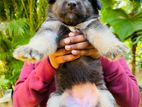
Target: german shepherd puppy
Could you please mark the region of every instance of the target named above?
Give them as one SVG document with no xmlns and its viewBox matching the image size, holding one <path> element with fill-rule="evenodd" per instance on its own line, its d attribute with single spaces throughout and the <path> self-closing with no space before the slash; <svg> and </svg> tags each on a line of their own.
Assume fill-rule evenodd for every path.
<svg viewBox="0 0 142 107">
<path fill-rule="evenodd" d="M 49 4 L 48 11 L 48 17 L 39 30 L 36 34 L 27 45 L 22 46 L 18 48 L 14 52 L 14 57 L 23 61 L 37 61 L 41 59 L 49 54 L 54 52 L 57 50 L 59 41 L 67 35 L 71 31 L 78 31 L 84 34 L 88 41 L 98 50 L 100 54 L 109 58 L 114 59 L 121 56 L 126 52 L 128 48 L 118 40 L 115 36 L 109 29 L 107 26 L 101 24 L 98 18 L 99 17 L 98 13 L 98 9 L 100 9 L 100 5 L 98 0 L 48 0 Z M 48 102 L 47 106 L 50 107 L 115 107 L 116 105 L 115 101 L 113 97 L 107 89 L 103 77 L 103 73 L 100 61 L 99 60 L 95 60 L 89 57 L 82 57 L 74 61 L 63 64 L 57 69 L 56 74 L 56 85 L 57 91 L 51 97 Z M 72 90 L 74 86 L 79 85 L 88 84 L 88 83 L 96 85 L 97 89 L 97 94 L 96 103 L 91 100 L 96 97 L 96 96 L 86 100 L 85 102 L 81 102 L 82 104 L 77 103 L 77 101 L 72 94 Z"/>
</svg>

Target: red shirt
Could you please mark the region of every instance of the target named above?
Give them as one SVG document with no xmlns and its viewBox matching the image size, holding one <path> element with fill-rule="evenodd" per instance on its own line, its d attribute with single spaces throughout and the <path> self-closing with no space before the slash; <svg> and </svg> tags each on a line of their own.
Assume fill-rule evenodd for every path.
<svg viewBox="0 0 142 107">
<path fill-rule="evenodd" d="M 55 90 L 54 75 L 55 71 L 53 67 L 50 64 L 50 63 L 46 57 L 45 59 L 44 59 L 40 62 L 36 64 L 25 63 L 21 71 L 20 77 L 19 78 L 16 83 L 13 97 L 13 101 L 14 107 L 34 107 L 38 105 L 40 105 L 40 107 L 46 107 L 46 103 L 48 99 L 50 93 L 54 91 Z M 104 72 L 105 81 L 108 88 L 115 98 L 118 104 L 122 107 L 138 107 L 140 102 L 140 95 L 138 86 L 135 78 L 132 74 L 126 63 L 124 59 L 121 59 L 113 62 L 108 60 L 104 58 L 99 59 L 101 60 Z"/>
</svg>

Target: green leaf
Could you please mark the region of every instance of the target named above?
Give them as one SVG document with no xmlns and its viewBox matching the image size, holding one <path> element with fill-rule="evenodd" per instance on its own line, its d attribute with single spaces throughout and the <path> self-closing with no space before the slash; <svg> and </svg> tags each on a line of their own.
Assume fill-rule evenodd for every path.
<svg viewBox="0 0 142 107">
<path fill-rule="evenodd" d="M 119 39 L 123 41 L 127 39 L 132 36 L 133 33 L 138 31 L 142 30 L 142 13 L 140 13 L 136 15 L 127 15 L 127 14 L 124 10 L 120 9 L 113 9 L 109 8 L 102 11 L 102 21 L 110 25 L 111 26 L 112 26 L 114 33 L 116 33 Z M 109 15 L 108 13 L 109 11 Z"/>
</svg>

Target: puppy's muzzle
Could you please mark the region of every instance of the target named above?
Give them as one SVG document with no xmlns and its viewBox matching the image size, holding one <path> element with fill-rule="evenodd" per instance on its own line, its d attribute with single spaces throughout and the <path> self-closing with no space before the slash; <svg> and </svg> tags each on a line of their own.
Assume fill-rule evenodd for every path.
<svg viewBox="0 0 142 107">
<path fill-rule="evenodd" d="M 68 8 L 72 10 L 72 9 L 76 8 L 77 4 L 77 2 L 75 1 L 69 1 L 67 4 Z"/>
</svg>

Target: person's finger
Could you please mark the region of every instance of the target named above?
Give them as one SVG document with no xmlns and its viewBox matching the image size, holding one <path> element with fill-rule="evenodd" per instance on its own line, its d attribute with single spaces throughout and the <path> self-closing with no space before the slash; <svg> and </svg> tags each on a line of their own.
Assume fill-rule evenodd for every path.
<svg viewBox="0 0 142 107">
<path fill-rule="evenodd" d="M 70 37 L 79 35 L 80 34 L 82 33 L 78 31 L 75 32 L 71 32 L 68 34 Z"/>
<path fill-rule="evenodd" d="M 79 55 L 75 55 L 69 54 L 70 55 L 65 55 L 60 57 L 56 57 L 56 61 L 57 59 L 59 64 L 60 62 L 60 64 L 63 63 L 72 61 L 79 58 L 80 56 Z"/>
<path fill-rule="evenodd" d="M 69 51 L 64 49 L 60 49 L 58 50 L 54 53 L 52 54 L 55 56 L 60 56 L 65 55 L 70 53 L 72 51 Z"/>
<path fill-rule="evenodd" d="M 59 41 L 59 47 L 63 47 L 67 44 L 70 44 L 70 40 L 68 36 L 67 38 L 65 38 Z"/>
<path fill-rule="evenodd" d="M 95 49 L 88 49 L 86 50 L 73 50 L 70 52 L 74 55 L 87 56 L 89 56 L 93 58 L 99 58 L 101 56 L 99 52 Z"/>
<path fill-rule="evenodd" d="M 63 40 L 65 40 L 65 43 L 66 45 L 78 43 L 82 42 L 87 41 L 85 37 L 82 35 L 76 35 L 78 36 L 69 37 Z"/>
<path fill-rule="evenodd" d="M 75 50 L 86 49 L 89 45 L 89 43 L 85 41 L 85 42 L 78 43 L 70 45 L 66 45 L 65 48 L 67 50 Z"/>
<path fill-rule="evenodd" d="M 85 49 L 95 49 L 89 42 L 88 45 Z"/>
<path fill-rule="evenodd" d="M 49 57 L 50 62 L 52 66 L 56 69 L 58 68 L 60 64 L 64 62 L 63 59 L 60 58 L 63 57 L 65 55 L 66 57 L 66 54 L 70 54 L 72 52 L 68 51 L 64 50 L 66 49 L 60 49 L 58 50 L 54 53 L 52 53 L 48 55 Z"/>
<path fill-rule="evenodd" d="M 82 35 L 79 35 L 75 36 L 71 36 L 61 40 L 59 43 L 60 47 L 64 47 L 66 45 L 73 44 L 81 42 L 86 41 L 86 38 Z"/>
</svg>

